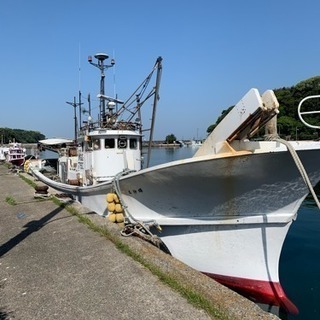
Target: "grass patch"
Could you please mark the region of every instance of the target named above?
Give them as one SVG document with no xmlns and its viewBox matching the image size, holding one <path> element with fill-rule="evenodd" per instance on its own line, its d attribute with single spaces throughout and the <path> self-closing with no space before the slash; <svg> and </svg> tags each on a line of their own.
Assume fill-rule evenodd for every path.
<svg viewBox="0 0 320 320">
<path fill-rule="evenodd" d="M 97 225 L 88 217 L 79 213 L 72 205 L 63 203 L 57 198 L 53 197 L 53 202 L 57 205 L 65 209 L 73 215 L 77 216 L 78 220 L 92 230 L 111 241 L 112 241 L 119 250 L 139 263 L 149 270 L 155 275 L 164 283 L 184 297 L 191 304 L 197 308 L 205 310 L 212 319 L 226 320 L 230 319 L 220 311 L 207 299 L 197 292 L 196 292 L 191 288 L 181 283 L 173 277 L 166 273 L 156 266 L 149 263 L 145 260 L 143 256 L 133 250 L 126 244 L 117 237 L 112 234 L 105 228 Z"/>
<path fill-rule="evenodd" d="M 35 182 L 30 179 L 29 179 L 23 175 L 21 174 L 19 174 L 19 177 L 32 187 L 35 188 L 37 185 Z"/>
<path fill-rule="evenodd" d="M 5 201 L 9 204 L 13 206 L 17 205 L 17 203 L 15 199 L 11 196 L 7 196 L 5 199 Z"/>
<path fill-rule="evenodd" d="M 115 236 L 105 228 L 97 225 L 88 217 L 80 213 L 76 208 L 69 204 L 61 201 L 55 197 L 50 198 L 56 205 L 65 209 L 71 214 L 77 217 L 78 221 L 86 225 L 90 229 L 114 243 L 118 250 L 130 257 L 142 265 L 155 275 L 165 284 L 185 298 L 190 304 L 197 308 L 205 310 L 212 319 L 226 320 L 230 319 L 213 305 L 210 301 L 194 290 L 186 285 L 183 284 L 173 277 L 166 273 L 156 266 L 146 261 L 146 259 L 140 254 L 132 249 L 125 243 L 120 240 L 119 237 Z M 32 181 L 21 175 L 19 176 L 30 185 L 34 187 Z"/>
</svg>

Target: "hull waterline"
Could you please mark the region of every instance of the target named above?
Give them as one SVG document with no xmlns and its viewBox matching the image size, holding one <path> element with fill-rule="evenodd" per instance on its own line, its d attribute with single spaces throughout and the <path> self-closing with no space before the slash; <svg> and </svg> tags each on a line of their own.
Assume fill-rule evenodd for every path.
<svg viewBox="0 0 320 320">
<path fill-rule="evenodd" d="M 297 307 L 288 297 L 284 291 L 280 283 L 278 282 L 263 281 L 257 280 L 240 278 L 224 276 L 215 274 L 205 273 L 208 276 L 220 283 L 248 298 L 259 303 L 264 304 L 271 306 L 278 306 L 285 310 L 291 314 L 298 314 L 299 312 Z"/>
</svg>

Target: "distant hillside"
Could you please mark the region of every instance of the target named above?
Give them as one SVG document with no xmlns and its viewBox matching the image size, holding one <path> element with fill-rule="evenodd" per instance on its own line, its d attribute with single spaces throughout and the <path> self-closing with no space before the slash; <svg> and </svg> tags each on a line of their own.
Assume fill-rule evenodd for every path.
<svg viewBox="0 0 320 320">
<path fill-rule="evenodd" d="M 45 135 L 44 135 L 37 131 L 30 131 L 18 129 L 2 128 L 0 128 L 0 144 L 2 143 L 7 144 L 7 143 L 15 141 L 21 143 L 36 143 L 40 140 L 41 140 L 45 139 Z"/>
<path fill-rule="evenodd" d="M 273 89 L 280 105 L 279 109 L 280 113 L 278 116 L 278 133 L 283 138 L 295 139 L 296 133 L 299 140 L 308 139 L 315 139 L 319 138 L 318 130 L 309 128 L 302 124 L 298 116 L 297 111 L 298 106 L 301 100 L 306 97 L 312 95 L 320 95 L 320 76 L 316 76 L 300 82 L 294 86 L 290 87 L 285 87 L 277 89 Z M 303 111 L 314 110 L 320 110 L 320 99 L 312 100 L 304 103 Z M 209 126 L 206 133 L 211 133 L 215 127 L 227 114 L 231 110 L 233 105 L 226 110 L 223 110 L 216 123 Z M 312 115 L 308 117 L 304 115 L 304 119 L 311 124 L 320 124 L 320 116 Z M 260 135 L 264 134 L 262 131 Z"/>
</svg>

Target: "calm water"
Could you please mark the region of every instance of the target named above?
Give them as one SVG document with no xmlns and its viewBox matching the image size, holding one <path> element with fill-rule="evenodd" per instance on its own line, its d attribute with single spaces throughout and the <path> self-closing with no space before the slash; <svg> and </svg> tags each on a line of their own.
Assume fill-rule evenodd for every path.
<svg viewBox="0 0 320 320">
<path fill-rule="evenodd" d="M 193 147 L 189 146 L 191 147 L 171 148 L 152 148 L 151 152 L 150 165 L 150 166 L 164 163 L 176 160 L 185 159 L 193 156 L 196 151 L 198 150 L 198 147 Z M 147 152 L 147 150 L 143 150 L 143 153 Z M 147 156 L 145 159 L 147 160 Z"/>
<path fill-rule="evenodd" d="M 280 261 L 280 277 L 282 285 L 289 298 L 294 302 L 299 309 L 299 315 L 296 316 L 284 314 L 281 310 L 277 315 L 286 320 L 309 320 L 320 319 L 320 212 L 316 206 L 312 198 L 307 198 L 302 205 L 299 211 L 297 220 L 293 222 L 284 244 Z M 172 149 L 159 148 L 152 149 L 152 155 L 150 163 L 154 165 L 185 158 L 191 157 L 197 149 L 193 147 L 185 147 Z M 320 185 L 317 193 L 320 198 Z"/>
<path fill-rule="evenodd" d="M 307 198 L 302 205 L 299 211 L 297 220 L 293 222 L 284 244 L 280 261 L 280 276 L 281 282 L 288 296 L 296 305 L 299 309 L 299 316 L 287 315 L 289 316 L 281 315 L 282 319 L 304 319 L 302 320 L 320 319 L 320 211 L 316 206 L 312 198 Z M 320 196 L 320 189 L 317 187 L 317 195 Z"/>
</svg>

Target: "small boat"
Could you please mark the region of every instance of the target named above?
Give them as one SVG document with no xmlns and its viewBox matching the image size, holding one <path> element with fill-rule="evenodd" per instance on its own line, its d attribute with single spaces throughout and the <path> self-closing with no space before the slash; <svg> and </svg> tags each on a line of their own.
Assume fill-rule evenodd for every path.
<svg viewBox="0 0 320 320">
<path fill-rule="evenodd" d="M 21 143 L 12 142 L 7 145 L 9 146 L 1 147 L 0 148 L 0 160 L 8 162 L 16 166 L 20 166 L 24 163 L 26 155 L 26 149 L 22 147 Z"/>
<path fill-rule="evenodd" d="M 190 146 L 193 147 L 200 147 L 202 145 L 202 141 L 200 140 L 192 140 Z"/>
<path fill-rule="evenodd" d="M 6 160 L 6 156 L 8 152 L 9 148 L 6 146 L 2 146 L 4 145 L 0 146 L 0 162 L 5 162 Z"/>
<path fill-rule="evenodd" d="M 53 181 L 34 169 L 33 174 L 46 184 L 62 192 L 71 194 L 85 206 L 103 216 L 120 223 L 124 222 L 124 233 L 137 230 L 155 244 L 159 240 L 162 248 L 181 261 L 255 301 L 281 307 L 291 313 L 297 313 L 298 309 L 285 293 L 279 279 L 279 260 L 283 244 L 290 226 L 296 218 L 299 207 L 310 191 L 315 196 L 313 188 L 320 180 L 320 141 L 284 141 L 278 137 L 276 119 L 279 112 L 279 104 L 273 90 L 268 90 L 261 95 L 254 87 L 240 100 L 200 146 L 193 157 L 151 167 L 142 165 L 143 161 L 141 149 L 143 132 L 140 120 L 141 104 L 145 99 L 135 93 L 134 108 L 130 108 L 130 102 L 123 103 L 117 99 L 108 97 L 100 92 L 101 115 L 98 123 L 89 122 L 81 128 L 76 143 L 60 150 L 58 170 L 60 181 Z M 158 59 L 153 70 L 157 72 L 156 84 L 147 97 L 154 96 L 153 107 L 157 105 L 162 59 Z M 253 140 L 255 135 L 262 127 L 266 128 L 266 141 Z M 101 67 L 105 56 L 97 55 Z M 103 108 L 104 101 L 108 102 L 106 112 Z M 126 121 L 123 116 L 126 112 L 130 114 Z M 121 104 L 121 108 L 115 109 L 115 104 Z M 319 207 L 319 200 L 314 197 Z M 138 111 L 139 117 L 134 121 Z"/>
</svg>

